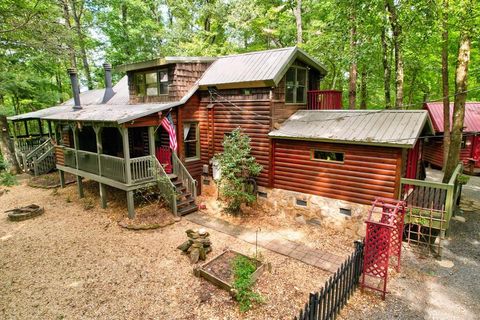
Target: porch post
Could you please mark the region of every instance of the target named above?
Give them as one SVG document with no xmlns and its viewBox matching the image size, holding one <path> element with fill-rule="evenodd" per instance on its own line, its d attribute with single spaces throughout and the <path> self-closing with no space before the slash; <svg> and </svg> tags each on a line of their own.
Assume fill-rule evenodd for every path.
<svg viewBox="0 0 480 320">
<path fill-rule="evenodd" d="M 101 136 L 102 131 L 102 127 L 97 126 L 93 126 L 93 128 L 95 132 L 96 137 L 97 153 L 98 164 L 99 172 L 99 176 L 102 176 L 101 155 L 103 152 L 103 146 Z M 101 206 L 104 210 L 107 206 L 106 191 L 105 185 L 103 183 L 99 182 L 99 190 L 100 194 Z"/>
<path fill-rule="evenodd" d="M 52 128 L 52 124 L 50 120 L 47 121 L 48 129 L 49 137 L 52 138 L 52 134 L 53 132 Z"/>
<path fill-rule="evenodd" d="M 25 132 L 25 134 L 28 138 L 29 134 L 29 130 L 28 127 L 27 120 L 22 121 L 24 122 Z"/>
<path fill-rule="evenodd" d="M 149 145 L 149 151 L 150 155 L 155 156 L 155 134 L 154 127 L 148 127 Z"/>
<path fill-rule="evenodd" d="M 79 160 L 78 153 L 79 147 L 78 134 L 78 130 L 75 124 L 72 131 L 73 133 L 75 153 L 76 161 L 76 167 L 78 171 L 78 164 Z M 79 197 L 82 198 L 84 197 L 83 185 L 81 176 L 77 175 L 76 177 L 78 190 L 79 194 Z"/>
<path fill-rule="evenodd" d="M 60 170 L 59 169 L 60 183 L 61 188 L 65 188 L 65 182 L 64 171 Z"/>
<path fill-rule="evenodd" d="M 129 219 L 131 219 L 135 218 L 134 203 L 133 191 L 127 191 L 126 193 L 127 197 L 127 201 L 128 215 Z"/>
<path fill-rule="evenodd" d="M 38 120 L 39 132 L 41 138 L 43 135 L 43 131 L 42 122 L 40 118 Z"/>
<path fill-rule="evenodd" d="M 129 141 L 128 128 L 124 127 L 119 128 L 119 129 L 122 135 L 123 147 L 124 158 L 125 162 L 125 166 L 126 182 L 127 184 L 131 184 L 131 171 L 130 158 Z"/>
</svg>

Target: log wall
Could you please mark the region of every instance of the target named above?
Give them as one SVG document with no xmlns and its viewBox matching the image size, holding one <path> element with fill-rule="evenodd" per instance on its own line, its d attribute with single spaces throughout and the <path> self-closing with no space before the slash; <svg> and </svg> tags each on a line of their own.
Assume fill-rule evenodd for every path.
<svg viewBox="0 0 480 320">
<path fill-rule="evenodd" d="M 396 198 L 401 175 L 402 161 L 402 149 L 394 148 L 311 142 L 288 140 L 275 140 L 273 144 L 273 174 L 272 179 L 273 187 L 283 189 L 365 204 L 370 204 L 373 199 L 379 196 L 383 197 Z M 311 160 L 311 149 L 344 153 L 344 163 Z"/>
<path fill-rule="evenodd" d="M 443 168 L 443 137 L 436 137 L 434 138 L 429 138 L 429 141 L 426 143 L 424 143 L 423 156 L 424 161 L 425 161 L 437 168 Z M 466 138 L 470 145 L 466 145 L 464 149 L 463 147 L 460 152 L 460 159 L 464 164 L 468 164 L 468 159 L 471 158 L 473 143 L 473 137 L 470 136 Z"/>
</svg>

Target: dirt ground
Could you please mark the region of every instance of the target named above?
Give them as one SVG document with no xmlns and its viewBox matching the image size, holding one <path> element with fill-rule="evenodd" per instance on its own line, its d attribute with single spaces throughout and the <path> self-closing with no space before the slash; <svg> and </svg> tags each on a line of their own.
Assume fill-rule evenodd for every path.
<svg viewBox="0 0 480 320">
<path fill-rule="evenodd" d="M 25 182 L 0 195 L 0 319 L 292 319 L 297 310 L 303 305 L 309 292 L 318 290 L 330 274 L 315 268 L 266 250 L 259 249 L 266 261 L 271 263 L 273 269 L 260 278 L 255 287 L 265 298 L 265 303 L 244 314 L 238 312 L 238 306 L 226 292 L 193 275 L 193 267 L 188 260 L 176 247 L 186 239 L 185 230 L 199 227 L 185 220 L 159 229 L 144 231 L 133 231 L 120 227 L 116 222 L 122 220 L 125 214 L 124 196 L 109 191 L 109 209 L 100 209 L 94 183 L 85 187 L 86 199 L 78 199 L 75 183 L 64 189 L 48 190 L 28 187 Z M 209 230 L 214 250 L 208 255 L 209 259 L 229 248 L 251 255 L 256 251 L 254 246 L 219 232 Z M 31 204 L 32 202 L 45 207 L 45 213 L 37 218 L 20 222 L 10 222 L 2 211 L 15 207 Z"/>
<path fill-rule="evenodd" d="M 442 260 L 424 256 L 410 250 L 407 244 L 403 246 L 402 270 L 388 281 L 388 287 L 389 293 L 383 302 L 377 294 L 366 292 L 362 294 L 358 291 L 349 301 L 348 305 L 340 314 L 340 319 L 476 319 L 480 319 L 480 192 L 480 177 L 471 177 L 469 183 L 463 187 L 460 217 L 452 219 L 450 233 L 446 240 Z M 429 170 L 429 179 L 434 180 L 441 178 L 441 173 L 435 170 Z"/>
</svg>

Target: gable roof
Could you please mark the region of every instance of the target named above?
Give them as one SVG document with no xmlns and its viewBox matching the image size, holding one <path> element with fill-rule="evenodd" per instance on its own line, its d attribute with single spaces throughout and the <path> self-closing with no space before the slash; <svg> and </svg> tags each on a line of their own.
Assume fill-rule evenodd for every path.
<svg viewBox="0 0 480 320">
<path fill-rule="evenodd" d="M 199 82 L 199 86 L 203 89 L 212 86 L 220 88 L 264 87 L 278 85 L 283 76 L 291 64 L 297 59 L 316 69 L 322 74 L 326 74 L 326 69 L 317 61 L 302 50 L 297 47 L 284 48 L 246 53 L 219 57 L 204 73 Z"/>
<path fill-rule="evenodd" d="M 376 145 L 405 148 L 412 148 L 426 127 L 428 133 L 432 132 L 431 125 L 427 111 L 423 110 L 300 110 L 291 116 L 280 128 L 269 133 L 269 137 L 273 138 L 320 141 L 339 143 L 347 143 L 369 145 Z"/>
<path fill-rule="evenodd" d="M 119 65 L 114 69 L 119 72 L 125 72 L 137 70 L 141 70 L 156 67 L 170 64 L 181 63 L 209 63 L 214 61 L 218 58 L 214 57 L 194 56 L 190 57 L 172 56 L 166 56 L 168 57 L 158 58 L 150 60 L 131 63 Z"/>
<path fill-rule="evenodd" d="M 465 109 L 464 129 L 463 132 L 480 132 L 480 102 L 466 102 Z M 444 127 L 443 102 L 428 102 L 430 103 L 425 103 L 425 107 L 428 111 L 432 120 L 433 126 L 436 133 L 444 133 Z M 453 101 L 450 105 L 450 124 L 452 124 L 453 112 Z"/>
</svg>

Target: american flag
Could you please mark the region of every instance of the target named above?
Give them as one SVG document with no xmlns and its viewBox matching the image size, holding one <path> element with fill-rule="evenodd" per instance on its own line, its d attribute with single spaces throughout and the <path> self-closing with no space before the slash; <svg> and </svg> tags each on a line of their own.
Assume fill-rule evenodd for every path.
<svg viewBox="0 0 480 320">
<path fill-rule="evenodd" d="M 162 127 L 167 131 L 169 135 L 170 147 L 173 151 L 177 151 L 177 141 L 175 129 L 172 118 L 170 113 L 169 113 L 162 119 L 161 123 Z"/>
</svg>

